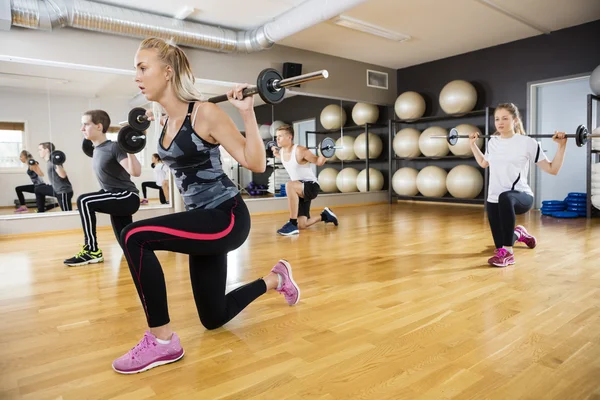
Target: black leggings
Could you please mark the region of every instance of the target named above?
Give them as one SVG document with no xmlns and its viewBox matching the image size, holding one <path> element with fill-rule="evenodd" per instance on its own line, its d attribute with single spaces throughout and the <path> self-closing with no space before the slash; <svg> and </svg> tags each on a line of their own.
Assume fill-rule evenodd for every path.
<svg viewBox="0 0 600 400">
<path fill-rule="evenodd" d="M 158 189 L 159 191 L 159 196 L 161 205 L 162 204 L 166 204 L 166 200 L 162 187 L 157 185 L 155 182 L 148 181 L 146 182 L 142 182 L 142 186 L 143 198 L 146 199 L 147 197 L 147 188 Z"/>
<path fill-rule="evenodd" d="M 132 216 L 140 207 L 139 196 L 135 193 L 129 191 L 109 192 L 102 190 L 98 192 L 87 193 L 80 195 L 77 201 L 78 209 L 81 219 L 85 243 L 88 247 L 90 251 L 98 251 L 98 245 L 96 233 L 96 212 L 110 214 L 111 218 L 111 222 L 115 236 L 121 245 L 120 238 L 121 231 L 128 225 L 132 223 Z"/>
<path fill-rule="evenodd" d="M 36 204 L 37 204 L 38 212 L 45 212 L 46 209 L 45 204 L 46 196 L 51 196 L 56 197 L 60 206 L 62 211 L 72 211 L 72 204 L 73 192 L 63 193 L 55 193 L 52 186 L 47 184 L 35 186 Z"/>
<path fill-rule="evenodd" d="M 512 246 L 516 240 L 517 237 L 514 232 L 516 221 L 516 215 L 525 213 L 531 209 L 533 205 L 533 197 L 526 193 L 513 190 L 501 193 L 497 203 L 488 202 L 487 207 L 488 217 L 496 249 L 505 246 Z"/>
<path fill-rule="evenodd" d="M 227 266 L 227 253 L 241 246 L 245 241 L 249 233 L 251 224 L 249 212 L 240 194 L 212 209 L 196 209 L 138 221 L 126 227 L 121 234 L 121 241 L 125 247 L 125 254 L 150 328 L 162 326 L 170 322 L 165 281 L 162 268 L 155 254 L 160 249 L 189 255 L 189 268 L 191 284 L 198 313 L 202 324 L 208 329 L 216 329 L 228 322 L 253 301 L 266 292 L 266 283 L 260 278 L 226 294 Z"/>
<path fill-rule="evenodd" d="M 23 206 L 25 205 L 25 199 L 23 193 L 30 193 L 35 194 L 35 187 L 32 183 L 31 185 L 27 185 L 17 186 L 15 189 L 20 205 Z"/>
</svg>

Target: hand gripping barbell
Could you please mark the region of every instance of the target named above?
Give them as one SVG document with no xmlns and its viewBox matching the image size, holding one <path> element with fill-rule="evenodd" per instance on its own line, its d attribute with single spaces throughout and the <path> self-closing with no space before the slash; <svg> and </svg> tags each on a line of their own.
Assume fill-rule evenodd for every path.
<svg viewBox="0 0 600 400">
<path fill-rule="evenodd" d="M 321 155 L 322 155 L 326 158 L 332 157 L 335 153 L 335 149 L 340 149 L 344 147 L 340 146 L 335 146 L 335 141 L 332 139 L 327 137 L 320 143 L 318 147 L 311 146 L 306 148 L 311 149 L 318 149 Z M 274 156 L 272 151 L 272 147 L 278 148 L 276 141 L 272 140 L 266 143 L 266 151 L 267 157 L 273 158 Z"/>
</svg>

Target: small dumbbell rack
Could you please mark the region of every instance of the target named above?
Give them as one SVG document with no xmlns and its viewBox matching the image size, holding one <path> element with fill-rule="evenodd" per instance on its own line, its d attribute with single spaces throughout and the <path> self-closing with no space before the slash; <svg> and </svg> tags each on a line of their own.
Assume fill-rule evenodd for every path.
<svg viewBox="0 0 600 400">
<path fill-rule="evenodd" d="M 600 216 L 600 211 L 594 208 L 591 201 L 592 191 L 592 164 L 600 162 L 600 149 L 594 150 L 593 147 L 593 140 L 591 137 L 587 143 L 586 189 L 587 196 L 586 203 L 586 215 L 588 219 L 594 217 Z M 594 102 L 597 106 L 600 102 L 600 97 L 592 94 L 588 94 L 587 99 L 587 129 L 590 134 L 594 131 L 595 127 L 593 125 L 593 110 Z"/>
<path fill-rule="evenodd" d="M 359 159 L 346 161 L 340 160 L 329 162 L 329 161 L 322 167 L 318 167 L 317 176 L 320 171 L 319 168 L 326 168 L 327 165 L 341 164 L 343 170 L 345 164 L 350 164 L 365 163 L 366 173 L 367 192 L 370 191 L 370 181 L 369 172 L 370 160 L 377 160 L 369 157 L 369 133 L 374 133 L 373 130 L 379 128 L 385 128 L 388 126 L 384 124 L 368 123 L 362 125 L 358 125 L 340 128 L 340 129 L 316 131 L 305 131 L 305 139 L 307 144 L 309 143 L 308 138 L 310 133 L 318 137 L 320 135 L 331 136 L 334 140 L 339 138 L 345 131 L 352 131 L 363 130 L 365 134 L 366 158 L 363 160 Z M 316 140 L 316 145 L 320 144 L 320 140 Z M 383 155 L 384 151 L 382 150 L 381 154 L 377 159 Z"/>
<path fill-rule="evenodd" d="M 406 127 L 413 127 L 422 132 L 429 127 L 434 126 L 432 123 L 443 123 L 438 125 L 443 127 L 448 130 L 463 122 L 457 121 L 468 119 L 470 124 L 478 126 L 469 121 L 474 118 L 485 118 L 485 128 L 483 134 L 490 135 L 490 117 L 492 117 L 494 109 L 486 106 L 485 108 L 460 115 L 450 115 L 427 117 L 409 121 L 404 120 L 390 119 L 388 124 L 389 138 L 388 156 L 389 160 L 388 165 L 389 177 L 388 181 L 389 203 L 399 200 L 408 200 L 473 204 L 481 204 L 485 206 L 486 201 L 489 176 L 489 171 L 480 167 L 477 162 L 474 156 L 460 156 L 450 155 L 439 157 L 427 157 L 422 155 L 418 157 L 409 158 L 396 156 L 393 147 L 393 141 L 397 132 Z M 415 196 L 405 196 L 399 195 L 394 192 L 392 183 L 394 174 L 399 168 L 400 164 L 404 165 L 408 164 L 419 170 L 430 165 L 436 165 L 436 161 L 449 161 L 453 164 L 468 164 L 473 166 L 484 173 L 484 186 L 482 191 L 478 197 L 474 199 L 462 199 L 453 197 L 448 193 L 442 197 L 432 197 L 424 196 L 420 193 Z M 484 139 L 485 143 L 482 153 L 487 147 L 488 139 Z"/>
</svg>

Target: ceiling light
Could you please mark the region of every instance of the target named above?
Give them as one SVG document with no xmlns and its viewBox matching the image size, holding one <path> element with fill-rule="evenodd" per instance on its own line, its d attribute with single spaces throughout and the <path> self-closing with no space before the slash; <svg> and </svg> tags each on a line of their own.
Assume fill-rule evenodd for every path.
<svg viewBox="0 0 600 400">
<path fill-rule="evenodd" d="M 411 39 L 411 37 L 407 35 L 389 30 L 366 22 L 343 15 L 340 15 L 331 20 L 334 24 L 341 26 L 377 36 L 385 38 L 390 40 L 402 42 Z"/>
</svg>

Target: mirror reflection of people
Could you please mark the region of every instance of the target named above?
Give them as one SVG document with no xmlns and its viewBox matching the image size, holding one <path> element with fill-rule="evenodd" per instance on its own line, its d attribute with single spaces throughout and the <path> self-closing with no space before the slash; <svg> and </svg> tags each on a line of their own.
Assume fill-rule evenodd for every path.
<svg viewBox="0 0 600 400">
<path fill-rule="evenodd" d="M 20 152 L 20 161 L 28 166 L 26 172 L 33 184 L 17 186 L 15 189 L 19 203 L 19 207 L 15 211 L 15 213 L 25 213 L 29 211 L 25 201 L 24 194 L 22 193 L 30 193 L 35 195 L 35 187 L 45 184 L 43 171 L 41 169 L 39 163 L 34 159 L 32 154 L 26 150 Z M 53 204 L 46 207 L 47 210 L 58 206 L 58 204 Z"/>
<path fill-rule="evenodd" d="M 51 154 L 56 150 L 54 144 L 50 142 L 44 142 L 39 144 L 38 149 L 38 153 L 40 157 L 47 162 L 47 177 L 50 183 L 35 186 L 36 202 L 39 213 L 45 212 L 46 208 L 45 204 L 46 196 L 52 196 L 57 198 L 60 207 L 62 211 L 72 211 L 73 188 L 63 165 L 55 165 L 51 159 Z"/>
<path fill-rule="evenodd" d="M 147 189 L 150 188 L 159 190 L 159 198 L 161 204 L 169 204 L 169 190 L 168 192 L 169 182 L 167 178 L 169 171 L 168 167 L 163 163 L 161 158 L 156 152 L 152 156 L 152 166 L 155 180 L 142 182 L 142 186 L 143 198 L 141 202 L 142 205 L 149 203 L 147 196 Z"/>
</svg>

